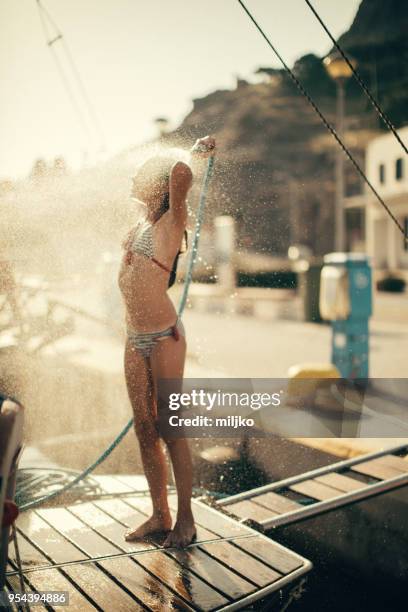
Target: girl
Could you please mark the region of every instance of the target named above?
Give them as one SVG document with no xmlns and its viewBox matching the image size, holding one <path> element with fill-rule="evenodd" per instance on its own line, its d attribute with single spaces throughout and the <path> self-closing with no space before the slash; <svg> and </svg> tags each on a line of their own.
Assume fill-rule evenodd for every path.
<svg viewBox="0 0 408 612">
<path fill-rule="evenodd" d="M 165 439 L 173 467 L 178 499 L 177 517 L 173 529 L 167 498 L 167 470 L 162 442 L 157 430 L 157 415 L 160 408 L 157 401 L 157 383 L 159 379 L 176 379 L 182 383 L 186 351 L 184 327 L 167 292 L 168 287 L 174 283 L 178 257 L 185 234 L 187 218 L 186 198 L 192 183 L 192 171 L 186 163 L 165 157 L 152 157 L 141 167 L 134 178 L 131 196 L 144 205 L 145 211 L 144 219 L 130 232 L 124 244 L 125 251 L 119 275 L 119 284 L 125 303 L 127 319 L 127 338 L 125 352 L 125 373 L 128 392 L 134 414 L 134 426 L 140 446 L 142 460 L 151 495 L 153 506 L 152 516 L 141 525 L 127 532 L 125 538 L 129 541 L 163 533 L 168 534 L 164 542 L 165 547 L 185 547 L 195 539 L 196 532 L 191 507 L 192 483 L 192 465 L 188 444 L 185 438 Z M 214 154 L 215 140 L 208 136 L 197 141 L 191 152 L 194 156 L 207 157 Z"/>
</svg>

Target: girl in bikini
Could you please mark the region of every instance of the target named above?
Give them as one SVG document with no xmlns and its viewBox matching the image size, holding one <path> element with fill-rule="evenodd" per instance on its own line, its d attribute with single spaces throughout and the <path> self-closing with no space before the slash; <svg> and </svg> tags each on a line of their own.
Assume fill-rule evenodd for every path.
<svg viewBox="0 0 408 612">
<path fill-rule="evenodd" d="M 142 539 L 163 532 L 167 534 L 164 547 L 185 547 L 194 540 L 196 532 L 191 507 L 192 483 L 192 465 L 188 443 L 185 438 L 163 440 L 167 447 L 173 467 L 178 499 L 177 518 L 173 527 L 167 499 L 167 469 L 164 451 L 157 426 L 159 403 L 157 399 L 157 383 L 159 379 L 175 379 L 182 382 L 186 351 L 184 327 L 167 292 L 168 287 L 174 283 L 178 256 L 185 236 L 187 217 L 186 198 L 192 183 L 192 171 L 186 163 L 165 157 L 155 157 L 148 160 L 139 170 L 134 178 L 131 196 L 144 205 L 145 211 L 144 219 L 131 231 L 124 243 L 124 254 L 119 275 L 119 284 L 126 308 L 127 336 L 125 351 L 125 373 L 128 392 L 134 414 L 134 425 L 140 448 L 143 465 L 153 504 L 153 514 L 147 521 L 126 533 L 126 540 Z M 214 154 L 215 140 L 209 136 L 197 141 L 191 152 L 195 157 L 207 157 Z"/>
</svg>

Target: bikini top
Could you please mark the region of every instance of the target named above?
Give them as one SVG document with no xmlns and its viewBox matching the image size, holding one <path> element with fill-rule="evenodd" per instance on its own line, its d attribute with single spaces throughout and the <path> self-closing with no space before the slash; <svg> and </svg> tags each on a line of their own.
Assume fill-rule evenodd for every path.
<svg viewBox="0 0 408 612">
<path fill-rule="evenodd" d="M 150 259 L 161 268 L 171 274 L 172 270 L 157 260 L 154 256 L 153 229 L 153 224 L 146 220 L 140 222 L 132 232 L 129 238 L 126 242 L 125 247 L 127 251 L 127 257 L 126 261 L 129 265 L 132 260 L 132 253 L 136 253 L 144 256 Z"/>
</svg>

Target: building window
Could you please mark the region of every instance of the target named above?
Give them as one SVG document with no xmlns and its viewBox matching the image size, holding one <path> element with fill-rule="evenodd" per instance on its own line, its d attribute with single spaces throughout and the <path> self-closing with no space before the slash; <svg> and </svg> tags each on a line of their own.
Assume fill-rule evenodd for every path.
<svg viewBox="0 0 408 612">
<path fill-rule="evenodd" d="M 385 166 L 382 162 L 379 166 L 379 182 L 382 184 L 386 183 L 385 182 Z"/>
<path fill-rule="evenodd" d="M 402 158 L 398 158 L 396 161 L 395 166 L 395 176 L 396 180 L 400 180 L 403 178 L 404 170 L 403 164 L 403 160 Z"/>
</svg>

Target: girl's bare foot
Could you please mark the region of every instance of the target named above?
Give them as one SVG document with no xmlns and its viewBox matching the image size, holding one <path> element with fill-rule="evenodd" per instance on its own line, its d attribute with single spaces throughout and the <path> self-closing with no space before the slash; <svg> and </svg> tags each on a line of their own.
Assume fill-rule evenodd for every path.
<svg viewBox="0 0 408 612">
<path fill-rule="evenodd" d="M 184 548 L 196 540 L 196 530 L 193 515 L 188 516 L 178 518 L 174 527 L 167 537 L 163 545 L 166 548 L 172 547 L 179 548 Z"/>
<path fill-rule="evenodd" d="M 141 525 L 134 529 L 129 529 L 125 534 L 125 540 L 128 541 L 138 540 L 147 538 L 161 532 L 167 532 L 171 530 L 172 520 L 169 512 L 167 515 L 157 515 L 153 514 L 150 518 Z"/>
</svg>

